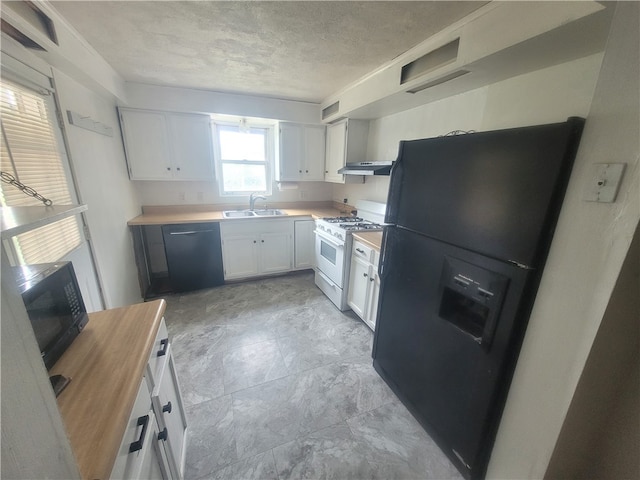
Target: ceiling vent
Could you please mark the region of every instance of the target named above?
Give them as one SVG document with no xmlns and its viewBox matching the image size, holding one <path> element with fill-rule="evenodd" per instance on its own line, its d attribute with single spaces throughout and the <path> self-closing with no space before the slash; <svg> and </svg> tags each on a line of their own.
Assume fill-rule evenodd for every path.
<svg viewBox="0 0 640 480">
<path fill-rule="evenodd" d="M 8 4 L 2 7 L 10 9 L 34 28 L 37 33 L 42 35 L 58 46 L 58 40 L 53 21 L 33 2 L 29 1 L 15 1 L 13 2 L 4 2 Z M 23 45 L 28 48 L 45 51 L 45 49 L 40 44 L 6 21 L 2 19 L 1 26 L 2 32 L 6 34 Z"/>
<path fill-rule="evenodd" d="M 3 19 L 1 21 L 1 31 L 10 37 L 18 42 L 26 48 L 44 51 L 46 50 L 43 47 L 33 40 L 18 30 L 10 24 Z"/>
<path fill-rule="evenodd" d="M 400 84 L 404 84 L 434 70 L 457 60 L 460 38 L 456 38 L 455 40 L 431 51 L 416 59 L 411 62 L 404 65 L 401 70 L 401 75 Z"/>
<path fill-rule="evenodd" d="M 467 74 L 471 72 L 468 70 L 459 70 L 447 75 L 446 75 L 434 80 L 419 86 L 413 88 L 407 91 L 407 93 L 414 94 L 424 90 L 444 83 Z"/>
<path fill-rule="evenodd" d="M 322 110 L 322 118 L 323 120 L 338 112 L 339 110 L 339 101 L 336 102 L 326 107 Z"/>
</svg>

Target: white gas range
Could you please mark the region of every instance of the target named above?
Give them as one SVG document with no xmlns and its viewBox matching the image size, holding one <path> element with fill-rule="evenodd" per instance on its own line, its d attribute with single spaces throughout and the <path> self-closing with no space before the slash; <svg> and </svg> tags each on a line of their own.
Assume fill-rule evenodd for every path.
<svg viewBox="0 0 640 480">
<path fill-rule="evenodd" d="M 351 252 L 353 240 L 352 233 L 360 231 L 381 231 L 383 227 L 384 216 L 386 211 L 386 204 L 362 200 L 355 204 L 359 216 L 325 218 L 316 220 L 315 257 L 316 261 L 315 274 L 315 283 L 341 311 L 348 310 L 347 301 Z"/>
</svg>

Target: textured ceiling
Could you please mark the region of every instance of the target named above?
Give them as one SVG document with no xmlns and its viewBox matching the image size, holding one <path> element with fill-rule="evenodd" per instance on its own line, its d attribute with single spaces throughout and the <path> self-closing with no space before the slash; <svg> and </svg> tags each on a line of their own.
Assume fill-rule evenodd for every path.
<svg viewBox="0 0 640 480">
<path fill-rule="evenodd" d="M 478 8 L 487 2 L 419 1 L 400 2 L 304 1 L 184 1 L 180 2 L 96 1 L 54 1 L 53 6 L 103 57 L 127 81 L 241 93 L 314 102 L 319 102 Z"/>
</svg>

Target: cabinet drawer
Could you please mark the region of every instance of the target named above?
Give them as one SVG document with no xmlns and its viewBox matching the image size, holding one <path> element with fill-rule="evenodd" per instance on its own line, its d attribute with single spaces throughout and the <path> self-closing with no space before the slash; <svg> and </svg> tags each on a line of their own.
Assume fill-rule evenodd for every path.
<svg viewBox="0 0 640 480">
<path fill-rule="evenodd" d="M 165 367 L 170 345 L 169 344 L 168 332 L 164 318 L 161 321 L 151 352 L 147 366 L 147 381 L 149 386 L 149 390 L 151 393 L 160 382 L 163 371 Z"/>
<path fill-rule="evenodd" d="M 352 252 L 353 256 L 360 258 L 369 263 L 373 263 L 375 250 L 372 248 L 357 240 L 354 240 Z"/>
</svg>

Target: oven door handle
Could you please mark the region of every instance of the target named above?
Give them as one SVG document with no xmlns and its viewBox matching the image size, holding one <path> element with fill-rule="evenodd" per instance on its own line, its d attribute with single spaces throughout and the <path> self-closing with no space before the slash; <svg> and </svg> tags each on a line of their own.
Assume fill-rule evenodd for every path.
<svg viewBox="0 0 640 480">
<path fill-rule="evenodd" d="M 344 248 L 344 245 L 338 243 L 326 234 L 320 231 L 314 229 L 314 233 L 318 236 L 324 240 L 337 248 L 342 249 Z"/>
</svg>

